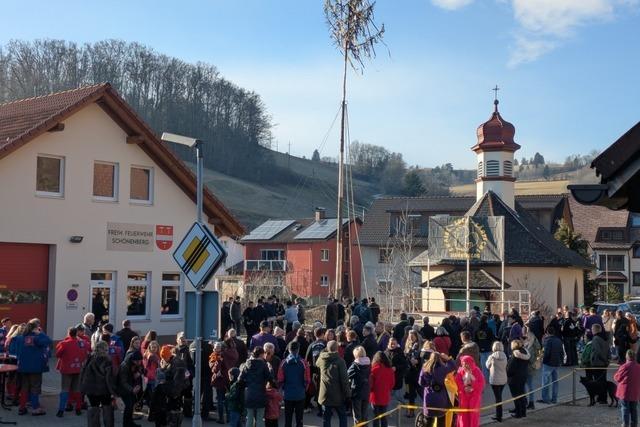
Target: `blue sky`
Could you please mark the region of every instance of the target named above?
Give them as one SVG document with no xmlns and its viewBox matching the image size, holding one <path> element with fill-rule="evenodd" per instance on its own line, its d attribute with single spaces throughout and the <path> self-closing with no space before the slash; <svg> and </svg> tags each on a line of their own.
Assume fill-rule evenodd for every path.
<svg viewBox="0 0 640 427">
<path fill-rule="evenodd" d="M 640 0 L 377 0 L 376 20 L 386 26 L 385 47 L 378 48 L 378 57 L 367 64 L 363 74 L 349 73 L 350 139 L 381 145 L 403 154 L 408 163 L 433 166 L 451 161 L 456 167 L 473 168 L 476 160 L 469 148 L 475 143 L 475 128 L 491 115 L 494 84 L 500 85 L 500 109 L 504 118 L 516 125 L 516 141 L 523 146 L 517 157 L 531 157 L 537 150 L 548 159 L 562 161 L 569 154 L 604 149 L 640 119 Z M 215 64 L 226 78 L 261 94 L 275 122 L 274 135 L 279 150 L 284 152 L 290 141 L 292 154 L 310 156 L 314 148 L 320 147 L 339 107 L 341 58 L 329 39 L 322 10 L 322 0 L 287 0 L 165 1 L 157 0 L 63 1 L 4 0 L 0 44 L 12 39 L 58 38 L 80 42 L 91 42 L 107 38 L 141 42 L 159 51 L 191 62 L 202 61 Z M 338 126 L 333 127 L 321 155 L 337 156 Z"/>
</svg>

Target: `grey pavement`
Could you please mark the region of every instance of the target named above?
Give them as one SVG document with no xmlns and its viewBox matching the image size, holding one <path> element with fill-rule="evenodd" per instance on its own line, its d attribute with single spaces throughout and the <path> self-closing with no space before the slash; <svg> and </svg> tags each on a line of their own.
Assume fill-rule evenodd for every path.
<svg viewBox="0 0 640 427">
<path fill-rule="evenodd" d="M 527 419 L 511 420 L 495 425 L 514 426 L 538 426 L 550 421 L 561 422 L 562 427 L 575 426 L 587 427 L 592 426 L 610 426 L 618 424 L 619 411 L 602 405 L 592 408 L 587 408 L 585 400 L 579 400 L 576 406 L 570 405 L 572 397 L 571 376 L 565 380 L 560 382 L 559 389 L 559 399 L 560 405 L 553 406 L 536 404 L 537 410 L 529 411 Z M 34 417 L 28 414 L 23 416 L 17 416 L 17 407 L 9 411 L 0 408 L 0 416 L 2 421 L 17 421 L 19 426 L 32 427 L 52 426 L 83 427 L 87 426 L 86 415 L 78 416 L 71 412 L 66 412 L 63 418 L 54 417 L 56 412 L 60 377 L 56 370 L 45 374 L 43 381 L 43 394 L 40 400 L 48 413 L 44 416 Z M 414 424 L 414 420 L 406 417 L 402 413 L 400 417 L 394 415 L 390 416 L 389 423 L 390 427 L 409 427 Z M 323 421 L 313 412 L 305 414 L 304 425 L 312 427 L 321 427 Z M 483 393 L 483 406 L 493 404 L 493 394 L 488 386 Z M 487 411 L 482 413 L 482 424 L 490 424 L 493 411 Z M 583 387 L 577 383 L 577 399 L 584 399 L 585 395 Z M 116 411 L 116 426 L 122 426 L 122 411 Z M 571 372 L 571 368 L 560 368 L 559 377 Z M 135 421 L 146 427 L 155 425 L 144 420 Z M 514 406 L 510 403 L 505 405 L 505 418 L 508 418 L 508 410 Z M 502 399 L 506 400 L 511 398 L 506 388 Z M 191 419 L 187 418 L 183 421 L 183 426 L 191 425 Z M 534 387 L 538 387 L 540 383 L 540 375 L 534 382 Z M 212 426 L 218 424 L 213 421 L 208 421 L 204 425 Z M 337 426 L 337 420 L 334 415 L 333 423 Z M 614 371 L 609 371 L 610 379 Z M 280 425 L 284 424 L 281 416 Z M 536 399 L 541 397 L 537 392 Z M 397 425 L 400 418 L 400 426 Z"/>
</svg>

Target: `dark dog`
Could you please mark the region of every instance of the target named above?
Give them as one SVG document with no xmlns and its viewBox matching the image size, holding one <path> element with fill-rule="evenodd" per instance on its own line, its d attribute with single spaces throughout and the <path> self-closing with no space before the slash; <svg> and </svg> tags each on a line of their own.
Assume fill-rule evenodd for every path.
<svg viewBox="0 0 640 427">
<path fill-rule="evenodd" d="M 580 377 L 580 383 L 583 384 L 589 395 L 590 401 L 589 406 L 594 406 L 596 402 L 596 396 L 605 396 L 605 404 L 606 402 L 606 395 L 608 395 L 611 400 L 608 406 L 611 407 L 613 406 L 618 407 L 618 400 L 615 395 L 616 389 L 616 384 L 611 381 L 606 381 L 606 383 L 595 381 L 590 380 L 585 377 Z"/>
</svg>

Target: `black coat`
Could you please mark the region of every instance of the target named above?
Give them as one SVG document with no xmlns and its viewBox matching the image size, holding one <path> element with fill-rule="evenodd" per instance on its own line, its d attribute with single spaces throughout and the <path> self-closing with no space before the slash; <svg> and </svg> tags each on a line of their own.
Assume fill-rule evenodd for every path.
<svg viewBox="0 0 640 427">
<path fill-rule="evenodd" d="M 238 381 L 244 389 L 244 402 L 246 408 L 265 408 L 267 403 L 266 388 L 267 382 L 272 380 L 272 375 L 265 360 L 260 358 L 256 359 L 250 359 L 242 365 Z"/>
<path fill-rule="evenodd" d="M 379 350 L 377 340 L 376 342 L 375 335 L 371 334 L 363 338 L 362 345 L 364 348 L 367 356 L 371 359 L 373 359 L 373 357 L 378 350 Z"/>
<path fill-rule="evenodd" d="M 433 340 L 435 337 L 435 330 L 431 325 L 427 324 L 422 327 L 420 331 L 421 336 L 426 340 Z"/>
<path fill-rule="evenodd" d="M 354 400 L 369 400 L 370 385 L 369 382 L 371 364 L 361 364 L 353 362 L 348 368 L 347 375 L 351 390 L 351 398 Z"/>
<path fill-rule="evenodd" d="M 138 336 L 139 335 L 130 328 L 123 328 L 116 333 L 120 338 L 123 344 L 123 346 L 125 353 L 129 349 L 131 341 L 133 338 Z"/>
<path fill-rule="evenodd" d="M 99 357 L 94 354 L 89 357 L 82 369 L 80 377 L 80 391 L 85 394 L 91 396 L 103 396 L 116 394 L 115 379 L 113 375 L 113 369 L 111 359 L 107 356 Z"/>
<path fill-rule="evenodd" d="M 351 366 L 355 358 L 354 359 L 353 351 L 356 347 L 360 345 L 358 341 L 356 340 L 357 341 L 352 341 L 347 344 L 344 351 L 344 356 L 343 356 L 345 363 L 347 366 Z"/>
<path fill-rule="evenodd" d="M 393 368 L 395 368 L 395 382 L 393 390 L 397 390 L 402 388 L 404 379 L 409 367 L 408 362 L 401 348 L 398 347 L 394 350 L 386 350 L 385 353 L 391 362 Z"/>
<path fill-rule="evenodd" d="M 526 382 L 528 370 L 529 361 L 515 356 L 511 356 L 507 363 L 507 368 L 506 368 L 508 384 L 513 385 L 524 385 Z M 526 355 L 526 350 L 522 349 L 521 348 L 520 352 Z"/>
<path fill-rule="evenodd" d="M 392 336 L 399 342 L 397 343 L 401 343 L 404 337 L 405 332 L 405 328 L 410 325 L 409 324 L 407 320 L 401 320 L 399 323 L 394 326 Z"/>
</svg>

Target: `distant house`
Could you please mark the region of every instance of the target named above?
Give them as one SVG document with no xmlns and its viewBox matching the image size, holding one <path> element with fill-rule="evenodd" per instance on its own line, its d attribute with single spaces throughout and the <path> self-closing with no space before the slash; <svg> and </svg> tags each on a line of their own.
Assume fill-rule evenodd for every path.
<svg viewBox="0 0 640 427">
<path fill-rule="evenodd" d="M 438 196 L 434 197 L 385 197 L 374 200 L 365 218 L 359 237 L 362 248 L 363 270 L 362 285 L 363 295 L 372 296 L 384 301 L 389 288 L 407 275 L 401 271 L 405 267 L 398 265 L 402 262 L 398 257 L 398 251 L 392 256 L 394 247 L 402 247 L 402 257 L 412 259 L 427 249 L 428 229 L 429 218 L 440 215 L 463 216 L 472 207 L 476 200 L 473 196 Z M 558 220 L 563 219 L 569 223 L 570 215 L 567 195 L 531 195 L 515 196 L 516 202 L 546 230 L 553 233 L 557 228 Z M 420 269 L 414 267 L 411 277 L 414 286 L 418 286 L 422 283 Z M 412 234 L 408 237 L 403 231 L 408 228 Z"/>
<path fill-rule="evenodd" d="M 325 298 L 333 294 L 336 286 L 336 244 L 337 218 L 325 218 L 325 210 L 318 208 L 314 218 L 270 220 L 260 225 L 240 240 L 244 247 L 244 263 L 242 270 L 245 283 L 258 285 L 262 283 L 286 286 L 292 294 L 305 297 Z M 354 237 L 361 224 L 359 219 L 349 221 L 345 219 L 343 224 L 344 230 L 344 273 L 340 285 L 342 296 L 360 296 L 361 267 L 360 256 Z"/>
<path fill-rule="evenodd" d="M 599 299 L 606 300 L 605 288 L 610 287 L 617 287 L 620 296 L 629 295 L 640 295 L 640 214 L 624 210 L 614 211 L 603 206 L 591 205 L 582 205 L 571 196 L 570 201 L 572 218 L 571 223 L 575 231 L 579 232 L 589 245 L 589 250 L 597 269 L 591 277 L 600 285 L 598 289 Z"/>
<path fill-rule="evenodd" d="M 508 306 L 516 306 L 526 312 L 533 308 L 541 308 L 548 313 L 562 305 L 577 306 L 584 301 L 584 271 L 592 268 L 589 262 L 553 238 L 558 219 L 570 219 L 569 207 L 565 196 L 543 196 L 515 197 L 513 172 L 514 154 L 520 147 L 514 140 L 515 127 L 500 116 L 496 99 L 495 109 L 489 120 L 480 125 L 477 130 L 477 143 L 473 148 L 477 161 L 476 198 L 451 197 L 407 199 L 385 199 L 376 201 L 366 217 L 360 240 L 367 248 L 363 254 L 367 290 L 382 294 L 394 294 L 398 287 L 405 287 L 415 279 L 413 274 L 396 284 L 397 277 L 384 277 L 385 264 L 395 262 L 394 253 L 401 252 L 420 253 L 408 262 L 403 261 L 408 257 L 403 254 L 400 265 L 406 271 L 408 266 L 421 273 L 420 285 L 422 289 L 410 294 L 410 301 L 402 301 L 402 309 L 412 310 L 411 301 L 421 300 L 417 305 L 420 310 L 441 313 L 465 311 L 468 303 L 482 307 L 489 306 L 494 312 L 500 308 L 502 282 L 511 294 L 505 297 Z M 484 260 L 479 256 L 470 261 L 469 287 L 472 291 L 468 301 L 465 293 L 467 277 L 464 256 L 471 258 L 467 244 L 459 237 L 467 232 L 466 226 L 455 219 L 448 225 L 443 226 L 443 236 L 437 247 L 427 248 L 429 218 L 437 215 L 466 217 L 476 221 L 472 235 L 476 248 L 484 247 L 492 241 L 488 230 L 479 223 L 493 217 L 501 217 L 504 224 L 504 235 L 500 257 L 504 262 L 504 276 L 500 260 Z M 452 255 L 433 259 L 432 253 Z M 409 237 L 411 245 L 406 244 Z"/>
</svg>

